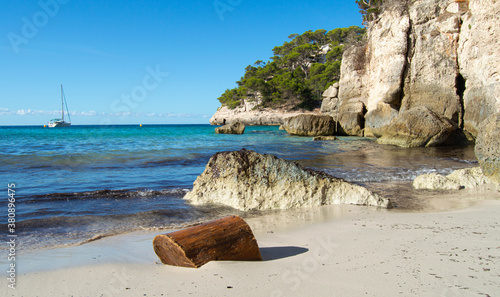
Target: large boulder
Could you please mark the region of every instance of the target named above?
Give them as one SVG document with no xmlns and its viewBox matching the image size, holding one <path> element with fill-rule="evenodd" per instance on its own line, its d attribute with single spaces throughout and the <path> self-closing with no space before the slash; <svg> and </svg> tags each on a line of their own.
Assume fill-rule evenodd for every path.
<svg viewBox="0 0 500 297">
<path fill-rule="evenodd" d="M 194 204 L 215 203 L 227 205 L 240 210 L 247 210 L 286 209 L 306 206 L 310 207 L 331 204 L 353 204 L 379 206 L 388 208 L 392 207 L 390 200 L 379 196 L 361 186 L 349 183 L 341 179 L 336 178 L 319 171 L 305 169 L 296 163 L 281 159 L 271 155 L 261 154 L 244 149 L 239 151 L 217 153 L 211 158 L 204 171 L 196 180 L 192 191 L 186 194 L 185 198 Z"/>
<path fill-rule="evenodd" d="M 329 136 L 334 134 L 335 126 L 336 124 L 332 117 L 327 115 L 322 115 L 303 114 L 291 117 L 285 119 L 283 126 L 286 131 L 291 135 L 306 136 Z"/>
<path fill-rule="evenodd" d="M 323 94 L 322 93 L 323 98 L 335 98 L 339 95 L 338 94 L 339 83 L 337 82 L 332 85 L 326 90 L 325 90 Z"/>
<path fill-rule="evenodd" d="M 216 128 L 215 131 L 218 134 L 243 134 L 245 130 L 245 126 L 243 123 L 239 122 L 233 122 L 235 123 L 228 124 L 221 127 Z"/>
<path fill-rule="evenodd" d="M 469 168 L 457 170 L 446 176 L 434 173 L 421 175 L 416 178 L 413 183 L 414 188 L 419 189 L 444 190 L 458 190 L 463 188 L 470 189 L 475 188 L 483 184 L 491 183 L 490 179 L 484 175 L 480 167 L 473 168 Z"/>
<path fill-rule="evenodd" d="M 356 101 L 350 101 L 342 104 L 339 110 L 339 116 L 338 121 L 340 125 L 341 129 L 341 134 L 353 136 L 363 136 L 364 125 L 365 121 L 364 118 L 365 110 L 365 106 L 363 102 L 355 100 Z"/>
<path fill-rule="evenodd" d="M 475 153 L 484 174 L 492 179 L 495 183 L 500 184 L 500 114 L 496 114 L 491 116 L 484 121 L 480 127 L 478 136 L 476 140 Z"/>
<path fill-rule="evenodd" d="M 448 119 L 437 114 L 426 107 L 423 106 L 414 108 L 401 113 L 389 126 L 385 128 L 382 137 L 376 141 L 382 144 L 386 144 L 395 145 L 403 147 L 429 147 L 441 145 L 448 139 L 457 128 L 455 124 Z"/>
</svg>

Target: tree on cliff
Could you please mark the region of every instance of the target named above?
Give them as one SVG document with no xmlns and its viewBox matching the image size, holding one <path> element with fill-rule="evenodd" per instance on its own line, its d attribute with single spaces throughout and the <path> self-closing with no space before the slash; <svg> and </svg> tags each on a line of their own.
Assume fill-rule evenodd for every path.
<svg viewBox="0 0 500 297">
<path fill-rule="evenodd" d="M 309 30 L 300 35 L 296 34 L 289 35 L 290 42 L 286 42 L 281 46 L 276 46 L 273 50 L 274 56 L 266 63 L 258 59 L 254 64 L 246 67 L 244 76 L 237 82 L 238 87 L 231 90 L 226 90 L 218 99 L 223 105 L 234 108 L 240 105 L 243 99 L 251 101 L 258 100 L 261 107 L 280 107 L 313 109 L 321 103 L 321 95 L 330 85 L 339 80 L 342 55 L 346 44 L 360 40 L 365 33 L 365 29 L 355 26 L 347 28 L 340 28 L 329 31 L 321 29 L 315 31 Z"/>
<path fill-rule="evenodd" d="M 373 21 L 380 11 L 380 7 L 381 7 L 384 1 L 382 0 L 356 0 L 355 2 L 357 3 L 361 13 L 363 17 L 363 23 L 365 26 L 368 22 Z"/>
</svg>

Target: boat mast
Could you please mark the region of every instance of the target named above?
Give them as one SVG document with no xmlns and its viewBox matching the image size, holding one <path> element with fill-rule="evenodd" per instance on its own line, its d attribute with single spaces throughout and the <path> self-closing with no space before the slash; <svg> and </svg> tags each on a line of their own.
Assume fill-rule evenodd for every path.
<svg viewBox="0 0 500 297">
<path fill-rule="evenodd" d="M 63 87 L 61 83 L 61 106 L 62 118 L 63 123 L 64 121 L 64 106 L 63 91 Z"/>
</svg>

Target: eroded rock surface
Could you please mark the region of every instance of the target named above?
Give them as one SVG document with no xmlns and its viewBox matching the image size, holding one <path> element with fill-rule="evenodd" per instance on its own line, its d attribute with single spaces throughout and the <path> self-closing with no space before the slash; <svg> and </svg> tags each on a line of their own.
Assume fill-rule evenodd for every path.
<svg viewBox="0 0 500 297">
<path fill-rule="evenodd" d="M 192 191 L 187 194 L 184 198 L 194 204 L 215 203 L 227 205 L 237 209 L 244 210 L 289 209 L 289 208 L 318 206 L 330 204 L 353 204 L 378 206 L 388 208 L 392 207 L 390 200 L 373 193 L 365 188 L 328 175 L 323 172 L 305 169 L 296 163 L 281 159 L 271 155 L 261 154 L 244 149 L 239 151 L 217 153 L 211 158 L 204 171 L 196 180 Z"/>
<path fill-rule="evenodd" d="M 378 143 L 385 144 L 395 145 L 403 147 L 428 147 L 437 146 L 445 142 L 457 128 L 455 124 L 448 119 L 435 113 L 426 107 L 422 106 L 401 113 L 392 123 L 383 130 L 382 137 L 377 140 Z"/>
<path fill-rule="evenodd" d="M 363 102 L 366 107 L 364 135 L 381 137 L 384 130 L 400 113 L 419 107 L 426 107 L 439 116 L 454 122 L 458 128 L 465 130 L 462 134 L 472 140 L 477 137 L 481 123 L 491 115 L 500 113 L 500 29 L 500 1 L 496 0 L 403 0 L 399 1 L 388 1 L 380 14 L 367 26 L 368 30 L 366 43 L 354 46 L 346 50 L 343 55 L 338 101 L 339 111 L 342 105 L 353 100 Z"/>
<path fill-rule="evenodd" d="M 218 134 L 243 134 L 245 130 L 245 126 L 243 123 L 239 122 L 233 122 L 235 123 L 228 124 L 221 127 L 216 128 L 215 131 Z"/>
<path fill-rule="evenodd" d="M 286 118 L 283 124 L 283 128 L 291 135 L 306 136 L 329 136 L 334 134 L 336 124 L 332 117 L 327 115 L 319 115 L 304 114 Z"/>
<path fill-rule="evenodd" d="M 413 183 L 414 188 L 419 189 L 444 190 L 457 190 L 465 188 L 468 189 L 475 188 L 483 184 L 493 183 L 490 179 L 484 175 L 480 167 L 473 168 L 470 168 L 457 170 L 446 176 L 434 173 L 421 175 L 416 178 Z"/>
<path fill-rule="evenodd" d="M 492 179 L 496 183 L 500 185 L 500 114 L 496 114 L 491 116 L 484 121 L 480 127 L 475 149 L 475 153 L 484 174 Z"/>
</svg>

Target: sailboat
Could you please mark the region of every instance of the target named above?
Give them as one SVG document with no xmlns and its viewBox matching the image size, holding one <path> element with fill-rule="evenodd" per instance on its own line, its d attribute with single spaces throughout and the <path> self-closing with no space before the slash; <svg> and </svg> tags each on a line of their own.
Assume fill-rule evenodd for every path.
<svg viewBox="0 0 500 297">
<path fill-rule="evenodd" d="M 69 112 L 67 106 L 62 84 L 61 85 L 61 110 L 62 118 L 60 119 L 53 119 L 49 121 L 48 126 L 49 127 L 51 128 L 56 127 L 68 127 L 71 125 L 71 121 Z M 64 107 L 66 107 L 66 111 L 69 121 L 70 122 L 66 122 L 64 118 Z"/>
</svg>

